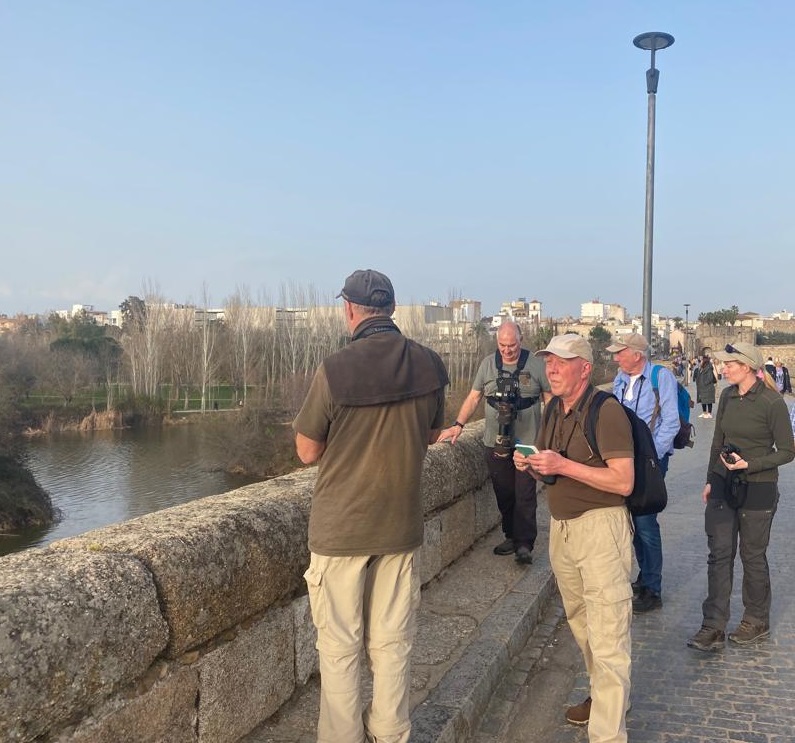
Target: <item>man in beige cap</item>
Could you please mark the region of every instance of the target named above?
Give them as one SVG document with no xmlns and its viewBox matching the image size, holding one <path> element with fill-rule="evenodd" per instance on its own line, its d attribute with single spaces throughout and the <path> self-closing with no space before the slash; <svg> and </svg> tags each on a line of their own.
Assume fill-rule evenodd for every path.
<svg viewBox="0 0 795 743">
<path fill-rule="evenodd" d="M 618 364 L 618 372 L 613 382 L 613 394 L 650 427 L 661 471 L 665 474 L 668 468 L 669 458 L 674 451 L 673 442 L 680 428 L 676 378 L 669 369 L 652 364 L 648 357 L 649 344 L 642 334 L 633 333 L 607 347 Z M 632 585 L 636 595 L 633 601 L 633 613 L 643 613 L 661 608 L 663 553 L 657 513 L 632 517 L 634 528 L 633 544 L 640 574 Z"/>
<path fill-rule="evenodd" d="M 545 358 L 547 375 L 553 395 L 536 442 L 540 452 L 530 456 L 514 455 L 517 468 L 525 469 L 546 482 L 550 515 L 550 559 L 572 633 L 582 652 L 590 681 L 590 697 L 566 711 L 567 722 L 588 726 L 589 743 L 622 743 L 627 741 L 625 715 L 629 705 L 631 650 L 630 628 L 632 613 L 630 575 L 632 560 L 631 522 L 624 500 L 634 486 L 634 447 L 630 423 L 616 399 L 606 399 L 599 412 L 595 435 L 602 459 L 595 456 L 586 438 L 584 424 L 595 390 L 591 383 L 593 356 L 589 342 L 575 333 L 553 337 L 548 346 L 536 354 Z"/>
</svg>

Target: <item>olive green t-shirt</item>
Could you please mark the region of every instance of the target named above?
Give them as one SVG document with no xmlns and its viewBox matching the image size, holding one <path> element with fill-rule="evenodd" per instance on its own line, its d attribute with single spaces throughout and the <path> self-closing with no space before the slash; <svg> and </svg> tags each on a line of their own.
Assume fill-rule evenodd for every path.
<svg viewBox="0 0 795 743">
<path fill-rule="evenodd" d="M 444 417 L 444 389 L 405 401 L 367 406 L 341 406 L 333 402 L 323 365 L 315 375 L 306 400 L 293 425 L 294 430 L 313 440 L 326 442 L 312 499 L 309 528 L 309 547 L 312 552 L 327 556 L 388 554 L 412 550 L 423 544 L 424 524 L 420 485 L 422 469 L 431 430 L 442 428 Z"/>
<path fill-rule="evenodd" d="M 596 467 L 606 467 L 605 460 L 613 458 L 634 458 L 634 446 L 630 423 L 618 400 L 613 398 L 605 400 L 599 411 L 596 429 L 596 439 L 602 459 L 594 454 L 585 436 L 584 427 L 593 397 L 593 388 L 589 387 L 584 394 L 590 396 L 582 412 L 578 414 L 579 399 L 564 416 L 562 406 L 552 413 L 547 426 L 543 424 L 536 443 L 540 449 L 551 449 L 557 451 L 573 461 Z M 591 509 L 625 505 L 625 499 L 622 495 L 600 490 L 575 479 L 558 476 L 555 483 L 547 486 L 548 500 L 551 515 L 558 520 L 575 519 Z M 558 404 L 556 400 L 549 404 Z"/>
</svg>

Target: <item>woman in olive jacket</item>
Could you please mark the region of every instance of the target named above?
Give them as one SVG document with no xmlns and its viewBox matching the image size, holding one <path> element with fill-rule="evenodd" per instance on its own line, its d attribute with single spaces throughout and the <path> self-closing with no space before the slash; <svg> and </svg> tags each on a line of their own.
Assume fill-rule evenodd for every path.
<svg viewBox="0 0 795 743">
<path fill-rule="evenodd" d="M 722 393 L 718 407 L 705 487 L 702 494 L 705 504 L 705 528 L 708 538 L 708 595 L 702 606 L 703 622 L 700 631 L 687 641 L 689 646 L 702 651 L 718 650 L 725 646 L 725 631 L 729 618 L 733 571 L 738 541 L 743 569 L 742 593 L 744 614 L 737 628 L 729 634 L 729 640 L 742 646 L 768 637 L 771 599 L 771 587 L 766 553 L 772 522 L 778 503 L 778 467 L 795 459 L 795 444 L 787 407 L 769 375 L 763 373 L 763 357 L 752 344 L 739 342 L 714 355 L 724 363 L 723 374 L 729 385 Z"/>
<path fill-rule="evenodd" d="M 705 418 L 712 418 L 712 407 L 716 398 L 716 390 L 717 376 L 713 365 L 709 357 L 705 355 L 702 359 L 701 363 L 698 368 L 698 373 L 695 377 L 696 385 L 696 394 L 697 402 L 701 404 L 702 408 L 702 412 L 698 417 Z"/>
</svg>

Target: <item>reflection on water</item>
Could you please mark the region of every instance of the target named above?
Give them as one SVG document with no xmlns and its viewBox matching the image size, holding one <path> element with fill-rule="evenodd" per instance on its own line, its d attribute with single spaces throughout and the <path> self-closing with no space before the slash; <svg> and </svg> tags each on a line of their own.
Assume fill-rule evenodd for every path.
<svg viewBox="0 0 795 743">
<path fill-rule="evenodd" d="M 211 436 L 218 436 L 199 425 L 185 425 L 143 430 L 103 431 L 88 433 L 69 432 L 33 439 L 28 446 L 28 463 L 36 479 L 50 494 L 54 505 L 62 511 L 62 521 L 51 528 L 35 530 L 16 535 L 0 535 L 0 555 L 28 547 L 45 545 L 50 542 L 199 498 L 228 491 L 253 481 L 212 470 L 215 460 Z"/>
</svg>

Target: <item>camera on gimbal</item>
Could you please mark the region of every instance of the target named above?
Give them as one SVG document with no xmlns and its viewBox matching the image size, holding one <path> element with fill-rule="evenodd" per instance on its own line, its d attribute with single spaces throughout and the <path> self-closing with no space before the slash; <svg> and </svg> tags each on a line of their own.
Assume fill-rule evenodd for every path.
<svg viewBox="0 0 795 743">
<path fill-rule="evenodd" d="M 493 405 L 496 409 L 498 428 L 494 450 L 495 456 L 506 457 L 511 454 L 514 442 L 514 425 L 517 415 L 520 396 L 520 387 L 518 377 L 508 374 L 502 374 L 496 378 L 497 389 L 492 396 L 494 400 Z"/>
</svg>

